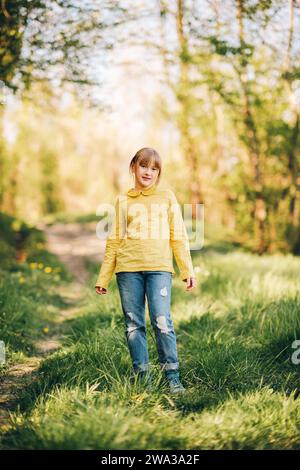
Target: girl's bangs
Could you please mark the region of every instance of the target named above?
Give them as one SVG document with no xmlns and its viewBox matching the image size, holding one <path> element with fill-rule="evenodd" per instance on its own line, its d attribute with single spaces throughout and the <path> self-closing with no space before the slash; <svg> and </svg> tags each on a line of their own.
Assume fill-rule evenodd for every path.
<svg viewBox="0 0 300 470">
<path fill-rule="evenodd" d="M 159 159 L 155 156 L 157 155 L 146 155 L 141 157 L 138 163 L 141 164 L 146 164 L 148 167 L 152 160 L 154 160 L 154 164 L 155 168 L 159 169 L 160 171 L 160 164 Z"/>
</svg>

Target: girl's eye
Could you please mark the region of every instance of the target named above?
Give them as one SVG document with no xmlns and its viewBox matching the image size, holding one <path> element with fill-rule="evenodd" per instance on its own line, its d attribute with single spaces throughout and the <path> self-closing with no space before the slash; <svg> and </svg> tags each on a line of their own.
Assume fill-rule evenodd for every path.
<svg viewBox="0 0 300 470">
<path fill-rule="evenodd" d="M 143 168 L 146 168 L 146 165 L 145 164 L 141 164 L 139 165 Z M 157 170 L 158 172 L 158 169 L 154 167 L 152 167 L 152 170 Z"/>
</svg>

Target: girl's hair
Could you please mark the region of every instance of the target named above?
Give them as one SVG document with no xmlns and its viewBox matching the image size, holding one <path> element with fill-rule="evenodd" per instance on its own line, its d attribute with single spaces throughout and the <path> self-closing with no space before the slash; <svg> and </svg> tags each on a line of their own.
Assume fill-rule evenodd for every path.
<svg viewBox="0 0 300 470">
<path fill-rule="evenodd" d="M 154 167 L 158 169 L 159 171 L 157 180 L 156 184 L 158 184 L 160 178 L 162 165 L 160 156 L 156 150 L 152 148 L 144 147 L 137 151 L 133 158 L 132 159 L 129 166 L 129 170 L 133 175 L 133 166 L 136 164 L 145 164 L 148 166 L 150 165 L 152 158 L 154 161 Z"/>
</svg>

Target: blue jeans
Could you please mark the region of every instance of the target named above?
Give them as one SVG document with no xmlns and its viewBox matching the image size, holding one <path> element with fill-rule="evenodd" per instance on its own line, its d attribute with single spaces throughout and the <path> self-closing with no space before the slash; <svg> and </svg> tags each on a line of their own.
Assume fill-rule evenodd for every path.
<svg viewBox="0 0 300 470">
<path fill-rule="evenodd" d="M 146 371 L 149 369 L 149 359 L 146 332 L 145 309 L 145 295 L 147 298 L 150 320 L 155 333 L 156 345 L 161 370 L 164 370 L 166 377 L 176 374 L 179 376 L 179 363 L 177 355 L 176 336 L 174 329 L 173 322 L 170 315 L 172 277 L 172 273 L 165 271 L 138 271 L 134 272 L 122 272 L 116 273 L 117 283 L 120 295 L 123 313 L 125 320 L 126 331 L 125 333 L 133 366 L 135 372 Z"/>
</svg>

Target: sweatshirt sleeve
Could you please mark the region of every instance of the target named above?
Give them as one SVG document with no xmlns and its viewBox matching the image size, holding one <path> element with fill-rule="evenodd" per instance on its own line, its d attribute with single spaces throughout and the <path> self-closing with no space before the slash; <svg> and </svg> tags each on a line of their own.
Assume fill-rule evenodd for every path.
<svg viewBox="0 0 300 470">
<path fill-rule="evenodd" d="M 110 281 L 114 272 L 116 265 L 116 261 L 117 251 L 120 243 L 119 230 L 119 198 L 117 197 L 115 201 L 115 209 L 112 220 L 111 229 L 110 233 L 106 240 L 106 245 L 104 257 L 101 266 L 96 282 L 94 287 L 98 286 L 107 289 Z"/>
<path fill-rule="evenodd" d="M 193 266 L 189 246 L 189 242 L 187 233 L 180 207 L 177 201 L 175 194 L 171 190 L 170 192 L 169 222 L 170 228 L 170 242 L 173 253 L 175 257 L 176 263 L 178 267 L 180 272 L 180 276 L 181 280 L 185 280 L 189 277 L 196 277 Z"/>
</svg>

